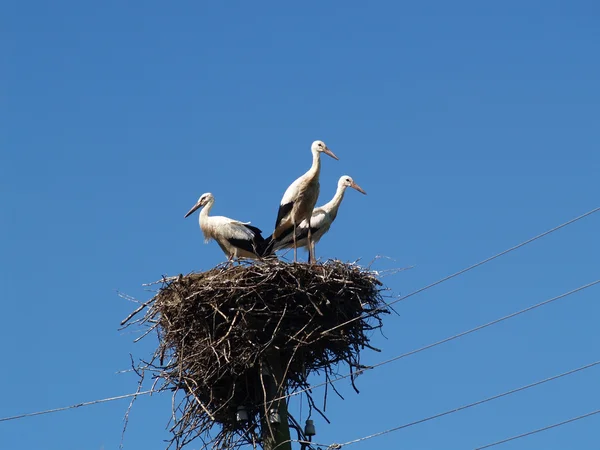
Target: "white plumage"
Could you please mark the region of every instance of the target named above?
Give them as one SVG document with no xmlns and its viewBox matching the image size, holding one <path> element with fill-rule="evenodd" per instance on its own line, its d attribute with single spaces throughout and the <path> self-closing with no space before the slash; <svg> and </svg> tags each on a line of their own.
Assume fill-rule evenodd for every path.
<svg viewBox="0 0 600 450">
<path fill-rule="evenodd" d="M 339 179 L 336 192 L 333 198 L 327 203 L 314 209 L 310 220 L 310 231 L 307 221 L 303 220 L 296 229 L 296 247 L 305 247 L 312 251 L 313 257 L 315 253 L 315 245 L 329 230 L 336 217 L 346 189 L 351 187 L 366 195 L 366 192 L 359 186 L 354 181 L 350 176 L 344 175 Z M 274 251 L 294 247 L 294 242 L 291 228 L 289 228 L 277 238 L 272 237 L 273 241 L 269 246 L 270 250 Z M 311 231 L 312 239 L 309 244 L 308 236 Z"/>
<path fill-rule="evenodd" d="M 318 140 L 313 142 L 311 149 L 313 160 L 311 168 L 303 175 L 297 179 L 288 187 L 283 196 L 280 205 L 272 238 L 277 239 L 287 230 L 291 230 L 292 239 L 292 243 L 294 250 L 294 261 L 297 261 L 296 228 L 303 220 L 309 221 L 319 196 L 320 154 L 323 152 L 337 160 L 337 156 L 326 146 L 324 142 Z M 313 246 L 309 246 L 309 262 L 314 262 L 315 260 L 312 250 Z M 310 242 L 312 238 L 310 228 L 308 228 L 307 240 Z"/>
<path fill-rule="evenodd" d="M 199 224 L 206 242 L 214 239 L 221 248 L 230 261 L 233 258 L 257 258 L 261 256 L 264 249 L 265 242 L 261 234 L 261 230 L 256 227 L 251 226 L 249 222 L 245 223 L 223 216 L 209 216 L 210 211 L 214 203 L 214 196 L 210 193 L 205 193 L 200 197 L 198 201 L 188 212 L 185 216 L 185 219 L 198 209 L 204 207 L 199 215 Z"/>
</svg>

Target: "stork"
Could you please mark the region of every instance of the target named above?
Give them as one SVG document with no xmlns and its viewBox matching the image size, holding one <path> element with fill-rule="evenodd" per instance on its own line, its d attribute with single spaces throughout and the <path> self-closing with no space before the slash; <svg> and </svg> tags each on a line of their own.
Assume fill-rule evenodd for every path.
<svg viewBox="0 0 600 450">
<path fill-rule="evenodd" d="M 291 229 L 293 241 L 294 255 L 294 261 L 297 261 L 296 227 L 304 220 L 309 221 L 318 198 L 320 186 L 319 184 L 320 166 L 320 154 L 324 153 L 337 160 L 339 159 L 326 145 L 323 141 L 318 140 L 313 142 L 311 148 L 313 159 L 311 168 L 303 175 L 297 179 L 288 187 L 283 196 L 280 205 L 273 234 L 273 239 L 278 239 L 286 230 Z M 314 256 L 312 253 L 312 246 L 309 244 L 309 262 L 314 262 Z M 309 226 L 307 236 L 308 244 L 312 241 L 311 231 Z"/>
<path fill-rule="evenodd" d="M 309 228 L 307 220 L 303 220 L 297 228 L 296 235 L 296 245 L 311 250 L 314 258 L 315 252 L 315 245 L 330 228 L 337 215 L 340 206 L 347 188 L 351 187 L 365 195 L 367 193 L 359 186 L 358 186 L 350 176 L 344 175 L 338 180 L 336 193 L 333 198 L 327 203 L 322 206 L 315 208 L 312 214 Z M 292 247 L 293 243 L 292 229 L 288 227 L 277 239 L 273 239 L 273 242 L 268 244 L 269 252 Z M 312 250 L 309 246 L 308 236 L 309 232 L 312 234 Z"/>
<path fill-rule="evenodd" d="M 255 259 L 261 256 L 265 243 L 264 239 L 261 234 L 261 230 L 247 223 L 242 222 L 223 216 L 209 216 L 210 211 L 215 201 L 212 193 L 204 193 L 200 197 L 196 204 L 187 212 L 184 218 L 188 217 L 198 209 L 204 207 L 199 215 L 199 224 L 206 242 L 214 239 L 223 251 L 229 260 L 236 258 L 251 258 Z"/>
</svg>

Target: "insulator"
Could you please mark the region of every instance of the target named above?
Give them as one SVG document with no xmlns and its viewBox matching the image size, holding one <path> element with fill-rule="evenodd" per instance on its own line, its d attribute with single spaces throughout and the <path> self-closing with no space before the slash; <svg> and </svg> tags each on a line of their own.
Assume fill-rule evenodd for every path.
<svg viewBox="0 0 600 450">
<path fill-rule="evenodd" d="M 274 408 L 269 411 L 269 422 L 274 425 L 278 425 L 281 423 L 281 419 L 279 413 L 277 409 Z"/>
<path fill-rule="evenodd" d="M 315 436 L 316 432 L 315 426 L 313 420 L 307 419 L 306 422 L 304 432 L 305 436 Z"/>
<path fill-rule="evenodd" d="M 236 421 L 241 422 L 247 422 L 248 420 L 248 414 L 244 406 L 238 406 L 237 409 L 236 417 Z"/>
</svg>

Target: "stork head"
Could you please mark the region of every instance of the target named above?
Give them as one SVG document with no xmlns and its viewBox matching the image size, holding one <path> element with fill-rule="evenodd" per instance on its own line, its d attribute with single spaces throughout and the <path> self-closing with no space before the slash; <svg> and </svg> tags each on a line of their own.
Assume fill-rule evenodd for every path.
<svg viewBox="0 0 600 450">
<path fill-rule="evenodd" d="M 339 179 L 338 186 L 343 187 L 351 187 L 356 190 L 365 195 L 366 195 L 366 192 L 358 185 L 357 185 L 351 177 L 347 175 L 344 175 Z"/>
<path fill-rule="evenodd" d="M 317 140 L 312 143 L 311 150 L 314 152 L 321 153 L 321 152 L 326 154 L 337 160 L 339 160 L 339 159 L 327 146 L 324 142 L 320 140 Z"/>
<path fill-rule="evenodd" d="M 205 193 L 200 196 L 200 197 L 195 205 L 188 211 L 184 217 L 185 219 L 189 216 L 194 212 L 200 208 L 206 205 L 210 202 L 214 201 L 214 196 L 210 193 Z"/>
</svg>

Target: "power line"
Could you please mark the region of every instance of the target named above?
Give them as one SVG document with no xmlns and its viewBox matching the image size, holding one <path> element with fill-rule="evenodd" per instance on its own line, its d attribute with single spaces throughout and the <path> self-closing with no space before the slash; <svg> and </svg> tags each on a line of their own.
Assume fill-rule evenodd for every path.
<svg viewBox="0 0 600 450">
<path fill-rule="evenodd" d="M 551 229 L 510 248 L 448 276 L 428 285 L 386 304 L 386 307 L 415 295 L 462 274 L 515 250 L 599 211 L 600 206 Z M 370 367 L 370 369 L 383 365 L 442 344 L 508 319 L 556 300 L 596 284 L 599 280 L 554 298 L 483 325 L 409 352 Z M 149 394 L 156 391 L 150 390 L 86 402 L 59 408 L 0 418 L 0 422 L 2 422 L 67 410 L 136 396 Z M 306 392 L 311 389 L 323 386 L 354 375 L 359 374 L 368 369 L 363 369 L 353 374 L 349 374 L 335 379 L 324 382 L 279 398 L 274 400 L 280 400 Z M 379 307 L 366 315 L 362 315 L 322 332 L 324 334 L 346 325 L 356 320 L 362 319 L 383 308 Z"/>
<path fill-rule="evenodd" d="M 579 420 L 589 417 L 596 414 L 600 413 L 600 408 L 598 410 L 576 417 L 557 423 L 541 428 L 518 435 L 499 441 L 476 448 L 475 450 L 480 450 L 488 448 L 508 442 L 514 440 L 518 439 L 554 428 Z"/>
<path fill-rule="evenodd" d="M 367 371 L 418 353 L 478 331 L 530 311 L 546 305 L 558 300 L 566 297 L 600 283 L 600 279 L 536 304 L 512 313 L 476 327 L 410 351 L 368 367 L 368 368 L 357 370 L 356 372 L 338 377 L 309 387 L 301 390 L 296 391 L 274 400 L 279 400 L 294 396 L 325 385 L 353 376 L 359 375 Z"/>
<path fill-rule="evenodd" d="M 0 418 L 0 422 L 10 421 L 23 418 L 41 415 L 53 413 L 81 407 L 113 401 L 137 396 L 150 394 L 158 391 L 149 390 L 145 391 L 106 398 L 92 401 L 84 402 L 64 407 L 57 408 L 41 411 L 17 415 L 8 417 Z"/>
<path fill-rule="evenodd" d="M 342 327 L 357 320 L 360 320 L 369 317 L 376 312 L 380 311 L 391 305 L 404 300 L 415 295 L 476 268 L 489 262 L 539 239 L 580 220 L 596 212 L 600 211 L 600 207 L 596 208 L 555 227 L 501 252 L 441 279 L 386 304 L 367 313 L 349 320 L 343 323 L 321 332 L 322 335 L 334 330 Z"/>
<path fill-rule="evenodd" d="M 389 429 L 346 442 L 342 444 L 333 444 L 328 447 L 333 448 L 338 448 L 367 440 L 419 424 L 451 414 L 501 398 L 557 379 L 591 368 L 600 364 L 600 360 L 594 362 L 566 372 L 505 392 L 471 403 L 440 413 L 415 421 L 411 422 Z M 324 445 L 322 444 L 314 444 L 317 445 Z"/>
<path fill-rule="evenodd" d="M 304 389 L 293 392 L 275 399 L 272 401 L 277 401 L 301 394 L 310 390 L 330 384 L 352 376 L 357 376 L 367 371 L 390 363 L 435 347 L 475 332 L 530 311 L 546 305 L 598 284 L 600 280 L 586 284 L 567 292 L 541 302 L 492 321 L 424 346 L 399 355 L 364 369 L 359 370 L 351 374 L 344 375 Z M 9 421 L 29 417 L 53 413 L 86 406 L 134 397 L 140 395 L 146 395 L 159 391 L 151 390 L 128 394 L 96 400 L 53 409 L 0 418 L 0 422 Z"/>
<path fill-rule="evenodd" d="M 600 413 L 600 409 L 594 411 L 554 424 L 518 435 L 499 441 L 479 447 L 473 450 L 481 450 L 505 443 L 514 440 L 518 439 L 554 428 L 592 416 Z M 278 445 L 280 446 L 289 442 L 293 442 L 307 445 L 311 449 L 313 445 L 322 446 L 326 446 L 326 444 L 320 444 L 310 441 L 290 439 Z M 341 449 L 344 445 L 348 445 L 353 442 L 342 444 L 332 444 L 326 447 L 329 450 L 334 450 Z"/>
</svg>

